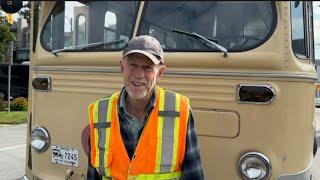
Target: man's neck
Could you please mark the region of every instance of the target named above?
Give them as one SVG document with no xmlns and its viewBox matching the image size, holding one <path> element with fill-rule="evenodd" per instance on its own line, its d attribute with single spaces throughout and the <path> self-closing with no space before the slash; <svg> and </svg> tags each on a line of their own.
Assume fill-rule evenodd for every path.
<svg viewBox="0 0 320 180">
<path fill-rule="evenodd" d="M 138 100 L 130 97 L 131 96 L 127 95 L 126 100 L 127 110 L 129 113 L 130 114 L 136 117 L 141 121 L 143 121 L 145 117 L 147 109 L 147 107 L 150 102 L 151 98 L 151 93 L 148 97 L 141 99 Z"/>
</svg>

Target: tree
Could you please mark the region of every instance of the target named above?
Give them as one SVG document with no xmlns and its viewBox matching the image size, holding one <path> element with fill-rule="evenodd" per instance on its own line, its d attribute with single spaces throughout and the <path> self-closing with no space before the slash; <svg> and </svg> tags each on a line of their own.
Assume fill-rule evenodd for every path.
<svg viewBox="0 0 320 180">
<path fill-rule="evenodd" d="M 20 16 L 22 16 L 27 22 L 28 26 L 30 26 L 30 13 L 31 5 L 29 0 L 28 2 L 24 4 L 19 12 L 18 12 Z"/>
<path fill-rule="evenodd" d="M 15 39 L 14 33 L 10 32 L 10 26 L 8 22 L 6 20 L 4 16 L 0 16 L 0 62 L 4 62 L 6 55 L 8 51 L 8 44 L 10 41 L 14 41 Z"/>
</svg>

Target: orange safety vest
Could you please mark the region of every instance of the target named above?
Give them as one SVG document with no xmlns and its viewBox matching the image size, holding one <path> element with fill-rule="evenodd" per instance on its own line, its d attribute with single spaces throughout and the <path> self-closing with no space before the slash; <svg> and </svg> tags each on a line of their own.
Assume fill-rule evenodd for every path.
<svg viewBox="0 0 320 180">
<path fill-rule="evenodd" d="M 189 99 L 177 93 L 157 87 L 157 94 L 154 108 L 151 113 L 146 123 L 133 156 L 130 160 L 121 136 L 118 114 L 118 103 L 119 93 L 115 93 L 109 98 L 99 100 L 89 105 L 90 135 L 90 145 L 91 149 L 90 153 L 91 163 L 105 179 L 109 178 L 116 179 L 177 179 L 181 177 L 181 167 L 184 159 L 185 153 L 187 126 L 189 114 Z"/>
</svg>

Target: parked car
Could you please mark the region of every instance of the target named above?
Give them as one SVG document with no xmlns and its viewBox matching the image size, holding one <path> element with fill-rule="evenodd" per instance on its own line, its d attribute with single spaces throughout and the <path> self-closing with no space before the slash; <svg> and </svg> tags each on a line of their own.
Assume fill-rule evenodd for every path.
<svg viewBox="0 0 320 180">
<path fill-rule="evenodd" d="M 28 98 L 28 91 L 29 71 L 29 65 L 27 64 L 13 64 L 11 67 L 11 87 L 10 94 L 11 98 L 22 97 Z M 0 64 L 0 94 L 3 94 L 4 97 L 7 101 L 8 97 L 8 64 Z"/>
<path fill-rule="evenodd" d="M 318 109 L 320 106 L 320 97 L 316 97 L 315 100 L 315 105 Z"/>
</svg>

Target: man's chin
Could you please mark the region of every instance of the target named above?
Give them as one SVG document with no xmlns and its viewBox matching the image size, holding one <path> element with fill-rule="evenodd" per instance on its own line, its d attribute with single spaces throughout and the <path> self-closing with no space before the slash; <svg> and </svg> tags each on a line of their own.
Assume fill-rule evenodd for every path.
<svg viewBox="0 0 320 180">
<path fill-rule="evenodd" d="M 142 100 L 146 98 L 147 94 L 147 93 L 142 92 L 144 93 L 133 93 L 129 91 L 127 91 L 128 95 L 133 99 L 138 100 Z"/>
</svg>

